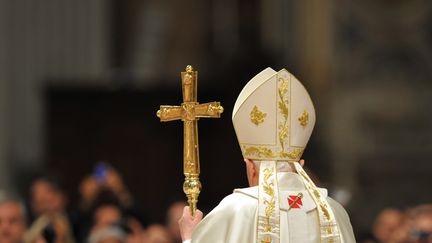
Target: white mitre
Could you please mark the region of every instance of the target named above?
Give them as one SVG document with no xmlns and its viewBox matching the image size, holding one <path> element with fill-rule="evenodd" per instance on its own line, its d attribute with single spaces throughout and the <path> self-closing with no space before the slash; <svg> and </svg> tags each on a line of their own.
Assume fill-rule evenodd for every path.
<svg viewBox="0 0 432 243">
<path fill-rule="evenodd" d="M 321 242 L 340 242 L 339 230 L 333 212 L 326 199 L 319 191 L 298 162 L 301 157 L 313 130 L 316 118 L 315 111 L 311 98 L 305 88 L 294 76 L 284 69 L 277 72 L 269 67 L 258 74 L 247 83 L 238 97 L 233 110 L 232 119 L 234 127 L 244 158 L 260 161 L 258 216 L 256 242 L 265 243 L 269 242 L 276 243 L 280 241 L 279 194 L 277 176 L 276 163 L 291 163 L 301 177 L 306 188 L 317 207 L 320 223 Z"/>
<path fill-rule="evenodd" d="M 233 123 L 244 158 L 257 159 L 265 159 L 291 161 L 299 161 L 300 158 L 314 128 L 315 120 L 315 111 L 311 98 L 302 84 L 292 75 L 284 69 L 276 73 L 272 68 L 267 68 L 249 81 L 241 92 L 235 104 L 232 117 Z"/>
</svg>

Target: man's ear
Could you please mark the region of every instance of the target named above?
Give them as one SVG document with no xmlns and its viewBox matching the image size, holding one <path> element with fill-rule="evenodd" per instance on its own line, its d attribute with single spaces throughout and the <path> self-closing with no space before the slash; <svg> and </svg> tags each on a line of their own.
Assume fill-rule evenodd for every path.
<svg viewBox="0 0 432 243">
<path fill-rule="evenodd" d="M 305 162 L 302 158 L 299 162 L 299 164 L 303 167 Z"/>
<path fill-rule="evenodd" d="M 256 167 L 254 162 L 253 161 L 253 160 L 245 158 L 244 160 L 249 171 L 254 173 L 255 175 L 256 171 Z"/>
<path fill-rule="evenodd" d="M 244 160 L 246 164 L 247 174 L 248 181 L 250 186 L 254 186 L 257 185 L 258 181 L 259 170 L 258 172 L 257 167 L 255 164 L 253 160 L 245 158 Z"/>
</svg>

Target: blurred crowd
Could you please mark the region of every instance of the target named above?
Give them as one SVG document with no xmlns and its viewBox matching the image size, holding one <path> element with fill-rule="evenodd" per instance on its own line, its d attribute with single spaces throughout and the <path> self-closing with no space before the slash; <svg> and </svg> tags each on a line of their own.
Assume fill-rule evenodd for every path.
<svg viewBox="0 0 432 243">
<path fill-rule="evenodd" d="M 360 243 L 432 243 L 432 204 L 425 204 L 406 209 L 404 211 L 394 208 L 385 208 L 378 214 L 372 227 L 372 236 L 364 236 Z"/>
<path fill-rule="evenodd" d="M 186 205 L 186 201 L 175 201 L 167 208 L 165 224 L 149 224 L 137 205 L 135 205 L 134 199 L 124 183 L 123 178 L 117 170 L 108 164 L 99 163 L 94 172 L 84 177 L 79 184 L 79 190 L 80 200 L 76 206 L 68 205 L 68 198 L 58 179 L 52 175 L 42 175 L 35 177 L 30 184 L 28 191 L 28 200 L 24 201 L 12 195 L 7 195 L 0 196 L 0 243 L 161 243 L 180 243 L 181 239 L 178 221 Z M 407 209 L 403 211 L 395 208 L 386 208 L 378 214 L 369 234 L 360 236 L 357 240 L 362 243 L 432 243 L 432 204 L 426 204 Z"/>
<path fill-rule="evenodd" d="M 6 193 L 0 197 L 0 243 L 125 243 L 177 243 L 182 241 L 177 223 L 182 214 L 186 201 L 177 201 L 171 204 L 166 213 L 166 222 L 162 224 L 148 224 L 142 212 L 135 204 L 132 196 L 125 185 L 119 172 L 107 164 L 99 164 L 94 173 L 88 175 L 81 180 L 79 187 L 80 200 L 77 206 L 68 205 L 68 198 L 58 179 L 52 175 L 41 175 L 32 180 L 28 192 L 28 201 Z"/>
</svg>

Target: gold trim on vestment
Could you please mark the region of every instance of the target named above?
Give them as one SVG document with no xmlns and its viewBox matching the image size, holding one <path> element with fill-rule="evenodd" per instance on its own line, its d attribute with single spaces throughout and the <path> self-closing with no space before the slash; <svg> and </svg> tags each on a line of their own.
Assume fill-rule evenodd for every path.
<svg viewBox="0 0 432 243">
<path fill-rule="evenodd" d="M 265 242 L 278 243 L 280 239 L 280 219 L 279 196 L 277 176 L 276 169 L 276 161 L 262 161 L 260 165 L 258 193 L 258 205 L 257 209 L 258 213 L 257 232 L 257 242 Z"/>
<path fill-rule="evenodd" d="M 299 163 L 295 162 L 294 165 L 298 174 L 299 174 L 306 188 L 314 202 L 317 210 L 320 228 L 320 243 L 341 243 L 341 238 L 339 229 L 332 209 L 329 205 L 326 199 L 322 197 L 316 186 L 307 174 Z"/>
</svg>

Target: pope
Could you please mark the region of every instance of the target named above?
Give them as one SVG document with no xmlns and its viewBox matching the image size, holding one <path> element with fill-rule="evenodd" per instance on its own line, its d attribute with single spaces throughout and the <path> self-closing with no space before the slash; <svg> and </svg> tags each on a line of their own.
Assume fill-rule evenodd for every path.
<svg viewBox="0 0 432 243">
<path fill-rule="evenodd" d="M 198 209 L 192 217 L 189 207 L 185 207 L 179 223 L 184 242 L 211 243 L 277 243 L 282 242 L 351 243 L 355 241 L 349 216 L 341 205 L 327 195 L 327 189 L 318 188 L 302 168 L 304 161 L 300 159 L 311 135 L 316 120 L 314 107 L 311 99 L 305 88 L 294 76 L 284 69 L 277 72 L 269 67 L 258 74 L 247 83 L 239 95 L 233 109 L 232 120 L 245 163 L 247 176 L 250 187 L 236 190 L 226 197 L 204 219 Z"/>
</svg>

